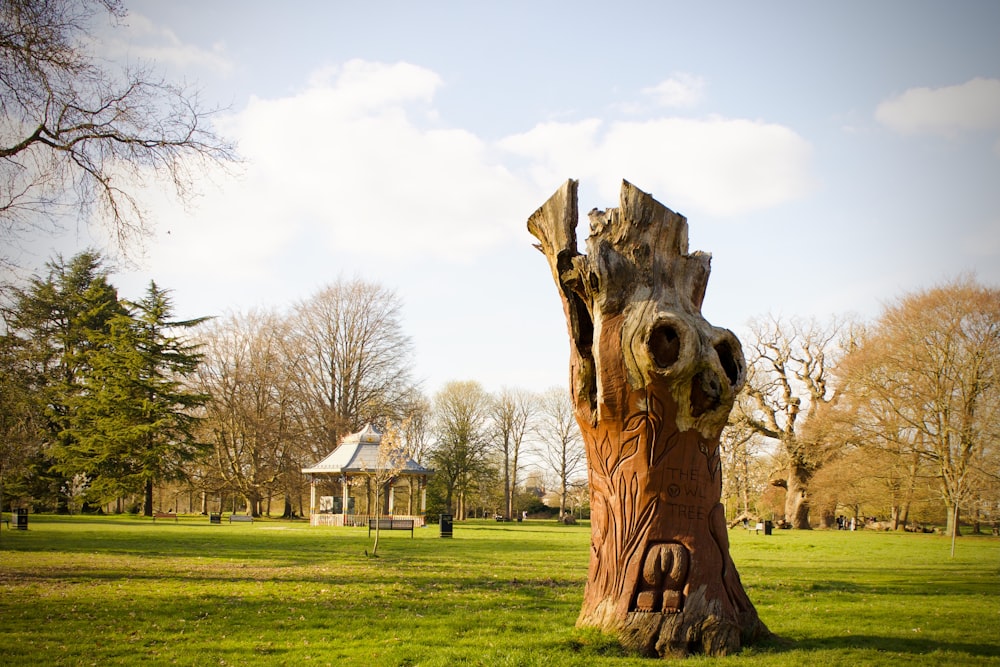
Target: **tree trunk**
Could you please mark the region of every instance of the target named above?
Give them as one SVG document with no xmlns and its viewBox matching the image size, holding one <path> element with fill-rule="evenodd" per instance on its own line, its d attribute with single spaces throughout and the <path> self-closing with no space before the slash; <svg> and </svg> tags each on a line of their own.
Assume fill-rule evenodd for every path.
<svg viewBox="0 0 1000 667">
<path fill-rule="evenodd" d="M 616 634 L 622 645 L 647 655 L 676 656 L 697 652 L 724 656 L 769 633 L 743 589 L 730 555 L 721 496 L 720 433 L 747 373 L 740 343 L 730 331 L 712 326 L 699 313 L 709 273 L 710 256 L 704 253 L 687 254 L 687 221 L 624 181 L 618 210 L 592 211 L 588 255 L 577 253 L 577 182 L 568 180 L 528 221 L 529 231 L 539 240 L 562 298 L 570 336 L 571 393 L 587 454 L 592 513 L 591 558 L 583 605 L 577 624 Z"/>
<path fill-rule="evenodd" d="M 144 492 L 143 515 L 147 517 L 153 517 L 153 482 L 150 478 L 145 481 Z"/>
<path fill-rule="evenodd" d="M 960 511 L 956 504 L 952 501 L 946 500 L 947 513 L 945 534 L 950 537 L 961 536 L 960 523 Z"/>
<path fill-rule="evenodd" d="M 562 478 L 560 489 L 560 496 L 559 517 L 560 521 L 564 520 L 566 516 L 566 503 L 568 491 L 565 473 Z"/>
<path fill-rule="evenodd" d="M 811 473 L 806 466 L 793 463 L 789 466 L 787 481 L 787 490 L 785 504 L 785 520 L 789 522 L 794 529 L 811 530 L 809 518 L 810 508 L 807 493 L 808 485 L 811 477 Z"/>
</svg>

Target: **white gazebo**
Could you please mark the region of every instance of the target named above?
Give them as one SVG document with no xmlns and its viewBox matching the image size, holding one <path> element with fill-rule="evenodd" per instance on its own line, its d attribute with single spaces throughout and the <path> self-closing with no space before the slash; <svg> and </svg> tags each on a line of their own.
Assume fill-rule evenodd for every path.
<svg viewBox="0 0 1000 667">
<path fill-rule="evenodd" d="M 360 431 L 345 437 L 334 451 L 313 466 L 301 470 L 310 478 L 310 523 L 314 526 L 339 526 L 366 525 L 372 508 L 362 515 L 355 512 L 355 499 L 351 494 L 351 489 L 355 482 L 368 479 L 377 468 L 382 434 L 369 424 Z M 389 483 L 385 496 L 376 498 L 374 502 L 382 502 L 386 514 L 394 518 L 413 519 L 415 527 L 425 525 L 426 494 L 427 478 L 435 472 L 408 458 L 405 463 Z M 396 513 L 396 488 L 402 486 L 404 481 L 409 492 L 407 513 Z M 317 486 L 339 487 L 340 496 L 317 496 Z M 415 499 L 418 507 L 413 507 Z"/>
</svg>

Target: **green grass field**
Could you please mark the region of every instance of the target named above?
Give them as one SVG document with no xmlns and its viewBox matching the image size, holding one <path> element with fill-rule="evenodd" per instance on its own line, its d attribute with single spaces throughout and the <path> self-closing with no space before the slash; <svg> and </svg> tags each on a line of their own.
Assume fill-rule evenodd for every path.
<svg viewBox="0 0 1000 667">
<path fill-rule="evenodd" d="M 523 524 L 456 523 L 454 539 L 440 539 L 437 527 L 382 534 L 377 560 L 364 555 L 372 547 L 365 528 L 311 528 L 303 523 L 259 521 L 252 524 L 212 525 L 203 517 L 182 517 L 178 524 L 132 517 L 29 517 L 29 530 L 0 532 L 0 665 L 180 664 L 185 665 L 656 665 L 656 661 L 622 655 L 613 641 L 574 628 L 586 577 L 589 527 L 527 521 Z M 732 554 L 762 619 L 779 638 L 728 658 L 691 657 L 684 665 L 1000 665 L 1000 538 L 972 536 L 960 538 L 955 559 L 949 558 L 950 541 L 940 536 L 829 531 L 781 532 L 768 536 L 731 531 Z"/>
</svg>

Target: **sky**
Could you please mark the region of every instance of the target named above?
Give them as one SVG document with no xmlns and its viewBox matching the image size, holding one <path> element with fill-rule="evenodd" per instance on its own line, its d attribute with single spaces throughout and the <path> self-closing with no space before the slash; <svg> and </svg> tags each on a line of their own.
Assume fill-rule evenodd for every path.
<svg viewBox="0 0 1000 667">
<path fill-rule="evenodd" d="M 569 345 L 561 305 L 545 260 L 526 229 L 526 220 L 567 178 L 579 179 L 580 247 L 587 236 L 586 211 L 617 206 L 621 181 L 627 180 L 688 219 L 690 248 L 714 255 L 703 315 L 745 338 L 751 317 L 874 317 L 891 300 L 972 272 L 984 284 L 1000 286 L 1000 2 L 986 1 L 696 2 L 485 1 L 481 2 L 271 2 L 239 0 L 124 0 L 129 15 L 123 26 L 97 25 L 95 47 L 108 62 L 152 64 L 168 78 L 198 86 L 202 103 L 218 108 L 214 129 L 238 144 L 243 163 L 233 173 L 204 178 L 194 205 L 184 208 L 155 190 L 143 194 L 157 226 L 139 255 L 111 278 L 124 298 L 140 298 L 151 279 L 172 291 L 178 318 L 287 308 L 339 279 L 361 278 L 393 290 L 403 303 L 402 326 L 413 342 L 412 371 L 430 397 L 451 380 L 478 380 L 489 391 L 512 386 L 536 391 L 567 384 Z M 37 240 L 37 267 L 57 251 L 67 256 L 102 241 L 79 227 L 60 237 Z"/>
</svg>

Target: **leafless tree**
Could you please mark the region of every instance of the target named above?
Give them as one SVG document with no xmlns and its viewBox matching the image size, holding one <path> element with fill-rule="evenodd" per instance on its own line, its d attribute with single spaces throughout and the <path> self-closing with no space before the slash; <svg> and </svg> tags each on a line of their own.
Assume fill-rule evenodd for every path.
<svg viewBox="0 0 1000 667">
<path fill-rule="evenodd" d="M 8 249 L 33 232 L 58 228 L 60 218 L 76 216 L 86 222 L 92 215 L 106 225 L 122 250 L 149 231 L 150 219 L 138 193 L 149 183 L 159 179 L 167 182 L 182 202 L 190 202 L 196 181 L 206 168 L 231 163 L 235 158 L 234 146 L 217 135 L 209 123 L 216 110 L 203 107 L 197 90 L 165 80 L 147 67 L 115 69 L 89 52 L 90 26 L 103 13 L 118 21 L 127 13 L 119 0 L 4 0 L 0 5 L 0 239 Z"/>
<path fill-rule="evenodd" d="M 785 519 L 798 529 L 810 529 L 808 492 L 810 479 L 824 458 L 823 443 L 807 435 L 806 429 L 823 405 L 831 401 L 835 394 L 831 381 L 831 371 L 839 354 L 838 338 L 844 325 L 836 319 L 825 325 L 814 321 L 793 320 L 788 322 L 769 317 L 751 322 L 751 339 L 744 342 L 748 368 L 748 377 L 743 393 L 738 399 L 735 418 L 742 421 L 754 431 L 777 442 L 786 465 L 785 473 L 774 480 L 786 488 Z"/>
<path fill-rule="evenodd" d="M 908 294 L 888 305 L 862 344 L 844 362 L 842 372 L 853 403 L 857 423 L 895 423 L 887 438 L 895 444 L 902 444 L 933 465 L 947 512 L 947 532 L 953 537 L 958 534 L 959 509 L 974 503 L 978 475 L 996 476 L 1000 468 L 994 443 L 1000 438 L 1000 289 L 982 286 L 970 278 L 961 278 L 937 287 Z"/>
<path fill-rule="evenodd" d="M 375 537 L 371 553 L 371 557 L 377 557 L 383 511 L 387 502 L 387 497 L 389 486 L 406 465 L 408 458 L 404 434 L 408 430 L 405 422 L 398 426 L 389 420 L 381 436 L 373 468 L 362 471 L 370 485 L 374 490 L 375 498 L 373 514 L 376 520 Z"/>
<path fill-rule="evenodd" d="M 404 428 L 403 439 L 406 444 L 407 455 L 422 466 L 426 461 L 429 453 L 433 412 L 431 402 L 418 390 L 414 387 L 404 403 L 404 411 L 405 417 L 401 423 Z"/>
<path fill-rule="evenodd" d="M 504 517 L 509 520 L 514 516 L 514 495 L 520 470 L 523 465 L 522 450 L 538 410 L 537 398 L 523 389 L 505 388 L 493 397 L 490 408 L 493 444 L 500 458 L 503 477 Z"/>
<path fill-rule="evenodd" d="M 762 493 L 768 482 L 768 474 L 763 468 L 763 438 L 743 421 L 736 419 L 731 415 L 730 422 L 722 433 L 720 439 L 720 455 L 723 474 L 723 499 L 735 498 L 738 503 L 738 517 L 760 516 L 755 506 L 756 499 Z"/>
<path fill-rule="evenodd" d="M 423 466 L 429 456 L 431 440 L 432 407 L 430 401 L 415 386 L 403 402 L 404 407 L 402 412 L 405 416 L 400 426 L 403 431 L 402 439 L 405 444 L 407 456 Z M 407 498 L 407 514 L 414 514 L 416 510 L 414 505 L 417 498 L 418 489 L 416 480 L 411 476 L 407 476 L 408 491 Z"/>
<path fill-rule="evenodd" d="M 536 432 L 541 444 L 540 456 L 548 472 L 553 475 L 558 485 L 560 519 L 564 519 L 566 515 L 567 499 L 573 490 L 574 482 L 584 469 L 586 462 L 582 438 L 576 420 L 572 402 L 568 391 L 559 387 L 553 387 L 542 394 L 539 400 L 539 411 Z"/>
<path fill-rule="evenodd" d="M 401 320 L 401 302 L 394 292 L 375 284 L 356 279 L 349 281 L 341 280 L 321 290 L 295 307 L 291 322 L 291 344 L 294 349 L 294 376 L 297 409 L 304 428 L 316 448 L 315 455 L 324 455 L 333 450 L 344 436 L 358 430 L 367 423 L 379 424 L 387 418 L 403 419 L 415 387 L 409 372 L 412 353 L 412 340 L 404 333 Z"/>
<path fill-rule="evenodd" d="M 477 479 L 489 465 L 488 432 L 490 401 L 489 395 L 476 381 L 455 381 L 447 384 L 436 394 L 434 402 L 435 443 L 430 459 L 436 470 L 435 478 L 445 487 L 445 503 L 451 512 L 460 520 L 465 519 L 467 507 L 465 500 Z"/>
<path fill-rule="evenodd" d="M 199 370 L 199 389 L 212 397 L 206 406 L 203 426 L 214 447 L 214 456 L 217 468 L 228 487 L 245 498 L 248 511 L 255 516 L 261 515 L 261 501 L 295 459 L 291 450 L 299 439 L 292 413 L 293 393 L 289 389 L 289 375 L 284 354 L 285 327 L 275 313 L 255 312 L 248 315 L 236 315 L 211 325 L 202 336 L 204 358 Z"/>
<path fill-rule="evenodd" d="M 837 372 L 845 379 L 838 401 L 826 415 L 827 426 L 837 431 L 840 439 L 851 449 L 856 450 L 852 455 L 855 460 L 860 460 L 866 476 L 881 487 L 875 495 L 884 499 L 884 513 L 892 530 L 906 529 L 910 508 L 923 481 L 933 474 L 922 454 L 922 435 L 910 427 L 892 409 L 878 401 L 872 401 L 862 382 L 851 382 L 850 377 L 854 364 L 850 354 Z M 833 466 L 839 471 L 844 466 Z"/>
</svg>

